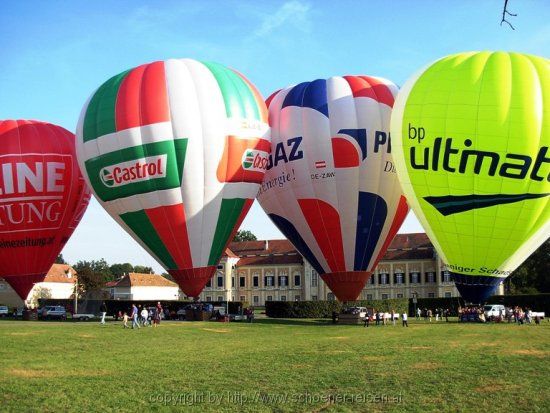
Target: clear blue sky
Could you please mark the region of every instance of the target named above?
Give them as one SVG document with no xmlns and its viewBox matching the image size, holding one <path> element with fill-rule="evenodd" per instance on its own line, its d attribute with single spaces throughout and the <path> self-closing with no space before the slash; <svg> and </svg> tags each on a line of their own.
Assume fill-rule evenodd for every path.
<svg viewBox="0 0 550 413">
<path fill-rule="evenodd" d="M 530 53 L 548 57 L 550 53 L 550 1 L 509 1 L 509 9 L 519 15 L 509 18 L 516 30 L 499 25 L 504 1 L 367 1 L 308 1 L 304 0 L 276 1 L 78 1 L 17 1 L 3 0 L 0 4 L 0 119 L 36 119 L 53 122 L 74 132 L 81 108 L 91 92 L 110 76 L 145 62 L 182 57 L 216 61 L 240 70 L 267 96 L 276 89 L 302 81 L 347 74 L 366 74 L 382 76 L 400 84 L 425 64 L 450 53 L 474 50 L 504 50 Z M 94 200 L 62 254 L 70 262 L 104 257 L 109 263 L 122 262 L 150 265 L 159 272 L 162 268 L 110 218 Z M 282 237 L 256 203 L 242 227 L 253 231 L 260 238 Z M 409 216 L 401 232 L 423 231 L 414 216 Z"/>
</svg>

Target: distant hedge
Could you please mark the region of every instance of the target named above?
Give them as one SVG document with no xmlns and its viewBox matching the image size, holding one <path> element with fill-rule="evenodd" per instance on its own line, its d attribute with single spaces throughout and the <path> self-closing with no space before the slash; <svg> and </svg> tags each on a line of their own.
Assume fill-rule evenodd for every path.
<svg viewBox="0 0 550 413">
<path fill-rule="evenodd" d="M 340 301 L 266 301 L 266 316 L 274 318 L 330 318 L 333 311 L 340 312 L 343 305 Z M 389 312 L 393 309 L 397 313 L 401 313 L 408 310 L 408 299 L 389 299 L 385 300 L 362 300 L 351 302 L 347 302 L 345 306 L 358 306 L 376 309 L 380 311 Z"/>
</svg>

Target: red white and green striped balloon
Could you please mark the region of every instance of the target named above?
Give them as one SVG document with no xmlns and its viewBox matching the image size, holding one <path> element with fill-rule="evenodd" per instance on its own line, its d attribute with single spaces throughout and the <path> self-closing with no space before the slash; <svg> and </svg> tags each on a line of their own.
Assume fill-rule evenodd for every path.
<svg viewBox="0 0 550 413">
<path fill-rule="evenodd" d="M 77 130 L 77 155 L 82 171 L 99 202 L 116 221 L 171 274 L 188 296 L 198 296 L 214 272 L 223 252 L 251 206 L 264 176 L 270 145 L 266 108 L 261 96 L 253 85 L 241 74 L 220 64 L 186 59 L 171 59 L 143 65 L 114 76 L 96 90 L 83 108 Z"/>
</svg>

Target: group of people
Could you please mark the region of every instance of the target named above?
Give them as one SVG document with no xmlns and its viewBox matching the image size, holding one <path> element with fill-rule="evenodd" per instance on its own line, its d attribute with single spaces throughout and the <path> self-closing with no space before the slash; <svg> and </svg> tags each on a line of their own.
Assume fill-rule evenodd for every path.
<svg viewBox="0 0 550 413">
<path fill-rule="evenodd" d="M 157 327 L 160 323 L 164 313 L 162 306 L 159 301 L 156 306 L 148 309 L 147 307 L 143 306 L 136 306 L 136 304 L 132 304 L 130 313 L 126 312 L 122 312 L 123 328 L 129 328 L 128 321 L 131 320 L 132 322 L 131 328 L 133 329 L 137 328 L 138 329 L 142 327 L 149 326 Z"/>
<path fill-rule="evenodd" d="M 377 326 L 381 325 L 386 326 L 390 321 L 394 327 L 399 316 L 399 314 L 392 309 L 390 313 L 387 313 L 374 309 L 373 314 L 367 313 L 364 320 L 364 327 L 369 327 L 371 322 L 375 322 L 376 327 Z M 402 324 L 403 327 L 408 327 L 408 315 L 406 311 L 401 314 Z M 387 315 L 389 314 L 389 318 Z"/>
<path fill-rule="evenodd" d="M 467 306 L 463 307 L 458 307 L 458 318 L 459 322 L 465 322 L 469 321 L 480 322 L 486 322 L 485 314 L 483 306 Z"/>
<path fill-rule="evenodd" d="M 539 326 L 541 319 L 538 314 L 533 318 L 532 310 L 527 307 L 524 311 L 522 307 L 517 306 L 513 308 L 508 308 L 506 312 L 506 318 L 509 323 L 513 322 L 521 325 L 525 323 L 531 324 L 534 321 Z"/>
<path fill-rule="evenodd" d="M 449 322 L 449 316 L 451 315 L 451 311 L 448 307 L 447 309 L 439 308 L 434 309 L 434 310 L 426 308 L 418 308 L 416 311 L 416 319 L 418 320 L 422 318 L 426 321 L 431 322 L 434 317 L 436 322 L 445 318 L 446 322 Z"/>
</svg>

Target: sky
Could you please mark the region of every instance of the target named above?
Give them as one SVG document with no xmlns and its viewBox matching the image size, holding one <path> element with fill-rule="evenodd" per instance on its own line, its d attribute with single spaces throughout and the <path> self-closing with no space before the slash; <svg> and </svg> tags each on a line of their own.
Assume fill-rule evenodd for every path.
<svg viewBox="0 0 550 413">
<path fill-rule="evenodd" d="M 550 57 L 550 2 L 509 0 L 507 8 L 518 16 L 508 18 L 515 30 L 504 24 L 500 25 L 504 0 L 492 1 L 371 1 L 367 0 L 347 1 L 266 0 L 258 1 L 80 1 L 20 1 L 2 0 L 0 4 L 0 119 L 36 119 L 51 122 L 74 132 L 83 105 L 91 93 L 108 78 L 125 70 L 147 62 L 172 58 L 187 58 L 215 61 L 239 70 L 256 85 L 264 97 L 285 86 L 318 78 L 355 74 L 382 76 L 400 85 L 423 66 L 448 54 L 476 50 L 507 50 Z M 105 258 L 109 263 L 122 262 L 152 266 L 156 272 L 163 271 L 161 266 L 113 221 L 94 199 L 79 226 L 62 252 L 68 262 Z M 256 202 L 240 228 L 250 230 L 260 239 L 283 238 Z M 411 212 L 401 229 L 402 233 L 424 231 Z"/>
</svg>

